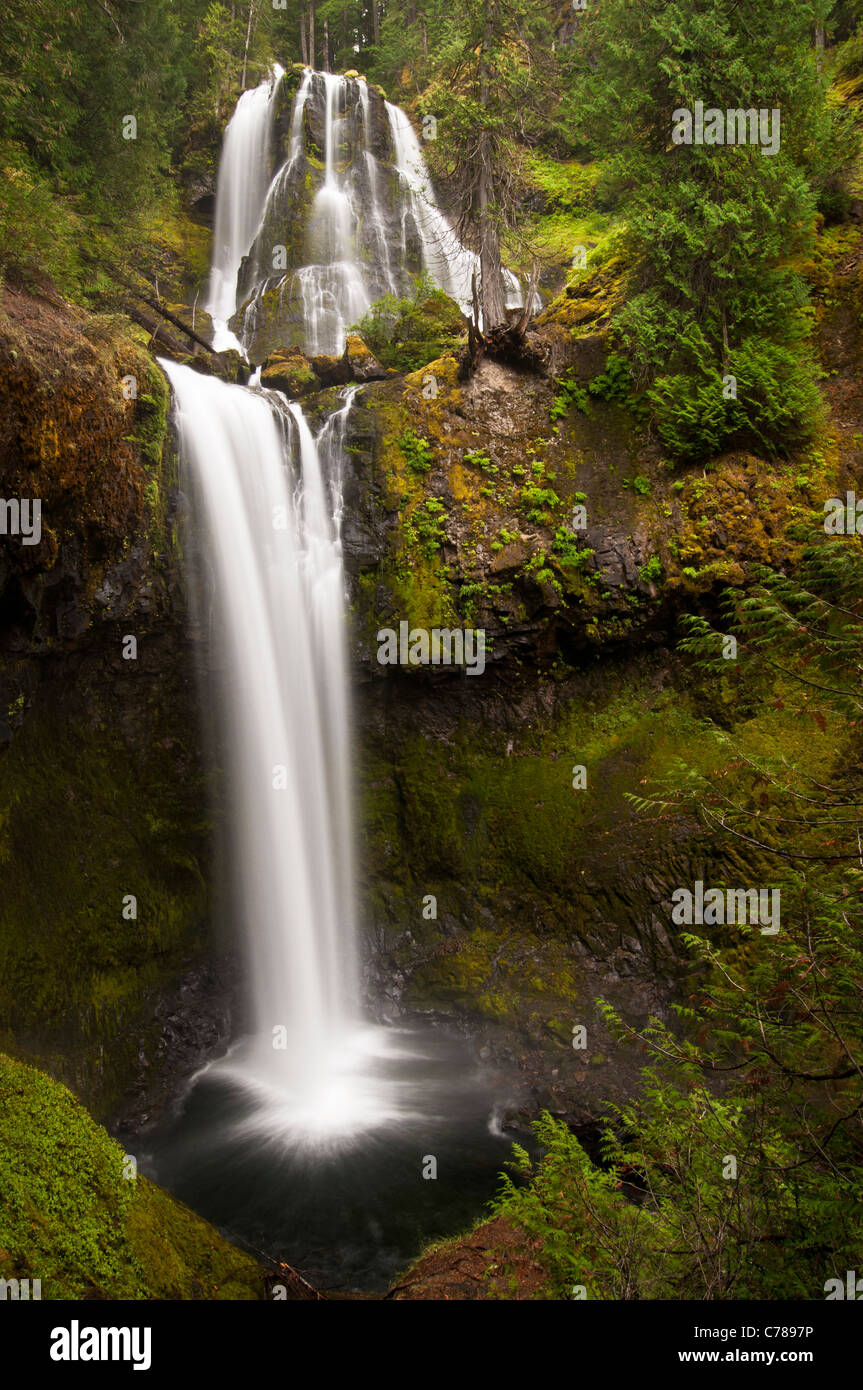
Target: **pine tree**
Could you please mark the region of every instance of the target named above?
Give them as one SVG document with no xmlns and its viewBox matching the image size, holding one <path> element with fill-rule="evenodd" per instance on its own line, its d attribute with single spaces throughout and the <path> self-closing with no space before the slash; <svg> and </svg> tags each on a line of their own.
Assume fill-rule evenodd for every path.
<svg viewBox="0 0 863 1390">
<path fill-rule="evenodd" d="M 815 60 L 814 35 L 826 12 L 821 0 L 788 7 L 780 0 L 767 0 L 755 7 L 729 6 L 722 0 L 672 0 L 659 9 L 649 0 L 608 0 L 589 8 L 574 40 L 569 108 L 573 124 L 605 161 L 606 190 L 617 194 L 628 229 L 633 291 L 615 326 L 630 355 L 637 387 L 647 390 L 662 441 L 680 455 L 696 460 L 737 442 L 776 451 L 804 440 L 819 409 L 814 366 L 805 342 L 810 329 L 805 286 L 789 262 L 812 244 L 819 198 L 832 191 L 859 143 L 846 122 L 827 102 L 826 79 Z M 681 113 L 693 113 L 699 101 L 703 110 L 765 112 L 776 127 L 777 147 L 767 151 L 764 143 L 684 143 Z"/>
<path fill-rule="evenodd" d="M 439 117 L 439 136 L 430 153 L 434 166 L 453 194 L 458 235 L 479 253 L 481 271 L 478 289 L 485 331 L 492 330 L 506 320 L 501 250 L 503 239 L 517 231 L 519 220 L 519 145 L 530 138 L 532 120 L 553 101 L 553 59 L 550 24 L 543 8 L 528 0 L 455 0 L 439 29 L 433 79 L 423 99 Z"/>
</svg>

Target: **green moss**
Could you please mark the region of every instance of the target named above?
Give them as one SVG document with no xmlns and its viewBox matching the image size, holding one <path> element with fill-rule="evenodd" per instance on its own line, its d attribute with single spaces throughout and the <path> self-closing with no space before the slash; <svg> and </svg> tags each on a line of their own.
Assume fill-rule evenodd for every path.
<svg viewBox="0 0 863 1390">
<path fill-rule="evenodd" d="M 211 1226 L 143 1177 L 124 1176 L 133 1171 L 119 1145 L 92 1119 L 69 1091 L 37 1070 L 0 1054 L 0 1277 L 40 1279 L 42 1299 L 264 1299 L 263 1271 L 252 1258 L 228 1244 Z"/>
<path fill-rule="evenodd" d="M 550 947 L 530 930 L 513 931 L 505 927 L 500 930 L 478 929 L 460 942 L 456 951 L 440 954 L 414 974 L 409 997 L 415 1006 L 465 1005 L 469 1000 L 471 1011 L 482 1017 L 499 1022 L 511 1021 L 525 1012 L 529 1021 L 549 1023 L 564 1006 L 575 1004 L 579 996 L 579 977 L 574 963 L 560 943 Z M 541 953 L 542 965 L 535 964 Z"/>
<path fill-rule="evenodd" d="M 734 741 L 751 757 L 766 746 L 791 757 L 811 737 L 791 712 L 760 705 L 752 715 L 741 709 L 732 673 L 722 687 L 706 691 L 691 681 L 663 688 L 649 661 L 638 670 L 619 668 L 612 684 L 601 683 L 558 704 L 557 711 L 509 733 L 469 718 L 442 737 L 415 733 L 368 753 L 361 824 L 376 919 L 392 924 L 394 959 L 409 977 L 408 999 L 418 1008 L 477 1015 L 540 1035 L 552 1047 L 565 1047 L 573 1003 L 584 1000 L 584 983 L 573 943 L 587 933 L 598 951 L 606 937 L 605 921 L 645 925 L 656 911 L 656 884 L 645 885 L 645 876 L 668 882 L 708 854 L 697 826 L 672 815 L 640 819 L 628 798 L 633 791 L 662 779 L 681 761 L 708 775 L 729 761 L 701 716 L 708 695 L 714 709 L 738 715 Z M 433 893 L 448 926 L 422 918 L 422 900 Z M 735 772 L 723 771 L 723 789 L 733 798 Z M 573 785 L 576 766 L 588 769 L 585 789 Z M 398 933 L 409 925 L 410 942 Z"/>
<path fill-rule="evenodd" d="M 31 710 L 3 757 L 0 799 L 0 860 L 4 879 L 0 910 L 0 1034 L 8 1051 L 31 1036 L 39 1037 L 40 1056 L 53 1069 L 105 1106 L 137 1069 L 139 1039 L 156 1025 L 146 1017 L 148 993 L 175 977 L 197 943 L 208 897 L 201 862 L 207 847 L 199 810 L 205 796 L 181 743 L 171 735 L 171 711 L 157 703 L 150 707 L 148 728 L 140 731 L 144 752 L 139 757 L 111 729 L 100 723 L 95 700 L 91 721 Z M 124 897 L 137 898 L 137 920 L 123 919 Z"/>
<path fill-rule="evenodd" d="M 158 255 L 161 292 L 172 308 L 183 310 L 190 308 L 197 289 L 205 284 L 209 275 L 212 237 L 210 230 L 194 221 L 183 210 L 175 209 L 168 213 L 161 207 L 156 209 L 156 217 L 145 230 L 149 245 Z"/>
<path fill-rule="evenodd" d="M 384 508 L 397 517 L 387 549 L 376 568 L 360 575 L 357 623 L 370 642 L 380 626 L 392 619 L 420 627 L 447 627 L 457 622 L 452 584 L 440 550 L 445 537 L 446 509 L 439 499 L 427 492 L 428 478 L 440 442 L 436 430 L 437 411 L 431 407 L 424 413 L 423 430 L 402 399 L 402 388 L 387 388 L 372 406 L 375 444 L 375 468 L 382 480 Z"/>
</svg>

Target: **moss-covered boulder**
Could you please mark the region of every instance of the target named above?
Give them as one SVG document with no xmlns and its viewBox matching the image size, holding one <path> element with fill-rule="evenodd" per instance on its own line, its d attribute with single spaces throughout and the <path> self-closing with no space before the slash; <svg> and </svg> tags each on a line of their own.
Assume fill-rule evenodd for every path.
<svg viewBox="0 0 863 1390">
<path fill-rule="evenodd" d="M 216 353 L 198 353 L 183 359 L 184 363 L 200 373 L 215 376 L 228 384 L 246 384 L 249 377 L 248 363 L 234 348 Z"/>
<path fill-rule="evenodd" d="M 263 1300 L 267 1296 L 264 1270 L 253 1258 L 228 1243 L 213 1227 L 137 1172 L 135 1155 L 125 1154 L 64 1087 L 32 1067 L 0 1054 L 0 1278 L 40 1280 L 42 1300 L 110 1299 L 115 1300 Z"/>
<path fill-rule="evenodd" d="M 139 605 L 147 569 L 149 610 L 170 604 L 164 586 L 153 585 L 151 536 L 163 536 L 168 491 L 163 448 L 167 436 L 168 388 L 162 373 L 142 347 L 139 331 L 118 315 L 91 317 L 72 307 L 6 287 L 0 309 L 0 497 L 40 499 L 42 539 L 33 546 L 8 537 L 0 553 L 0 576 L 7 643 L 10 624 L 17 628 L 16 643 L 43 645 L 78 636 L 105 608 L 99 593 L 124 589 L 123 602 L 130 608 Z M 135 555 L 137 576 L 131 574 L 128 561 Z"/>
<path fill-rule="evenodd" d="M 380 364 L 371 350 L 357 333 L 350 333 L 347 337 L 344 356 L 350 369 L 351 379 L 357 382 L 363 382 L 384 378 L 391 374 Z"/>
<path fill-rule="evenodd" d="M 308 358 L 296 348 L 276 350 L 268 356 L 262 368 L 261 383 L 263 387 L 282 391 L 293 399 L 320 388 L 320 382 L 314 371 Z"/>
</svg>

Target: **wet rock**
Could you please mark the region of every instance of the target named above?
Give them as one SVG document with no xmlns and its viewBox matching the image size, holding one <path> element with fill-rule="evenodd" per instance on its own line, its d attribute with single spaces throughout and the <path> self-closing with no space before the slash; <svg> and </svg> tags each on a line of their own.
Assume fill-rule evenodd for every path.
<svg viewBox="0 0 863 1390">
<path fill-rule="evenodd" d="M 358 382 L 384 379 L 395 374 L 381 365 L 359 335 L 352 333 L 348 334 L 344 357 L 349 367 L 352 380 Z"/>
<path fill-rule="evenodd" d="M 320 382 L 308 358 L 296 348 L 289 348 L 271 353 L 264 364 L 261 374 L 261 383 L 264 387 L 281 391 L 294 400 L 310 391 L 319 389 Z"/>
<path fill-rule="evenodd" d="M 315 355 L 311 360 L 313 369 L 321 385 L 326 387 L 349 384 L 352 379 L 350 365 L 346 356 L 326 355 Z"/>
<path fill-rule="evenodd" d="M 217 353 L 199 353 L 186 359 L 186 364 L 199 373 L 215 376 L 229 384 L 247 384 L 249 377 L 249 365 L 236 350 L 231 349 Z"/>
</svg>

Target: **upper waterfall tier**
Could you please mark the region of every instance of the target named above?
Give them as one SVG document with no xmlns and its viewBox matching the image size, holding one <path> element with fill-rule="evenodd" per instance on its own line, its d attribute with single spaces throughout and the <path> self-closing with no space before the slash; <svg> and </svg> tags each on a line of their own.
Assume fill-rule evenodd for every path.
<svg viewBox="0 0 863 1390">
<path fill-rule="evenodd" d="M 226 132 L 218 190 L 217 226 L 253 228 L 245 250 L 237 257 L 236 236 L 229 247 L 216 238 L 211 303 L 219 286 L 222 306 L 231 299 L 224 281 L 236 273 L 235 306 L 229 325 L 254 363 L 277 347 L 297 346 L 312 354 L 341 352 L 348 330 L 384 293 L 408 294 L 413 278 L 424 270 L 468 312 L 477 257 L 461 245 L 437 203 L 418 139 L 405 113 L 390 104 L 362 79 L 308 71 L 280 75 L 242 99 Z M 508 276 L 509 302 L 522 303 L 518 281 Z M 224 205 L 225 200 L 241 203 L 241 211 Z"/>
</svg>

